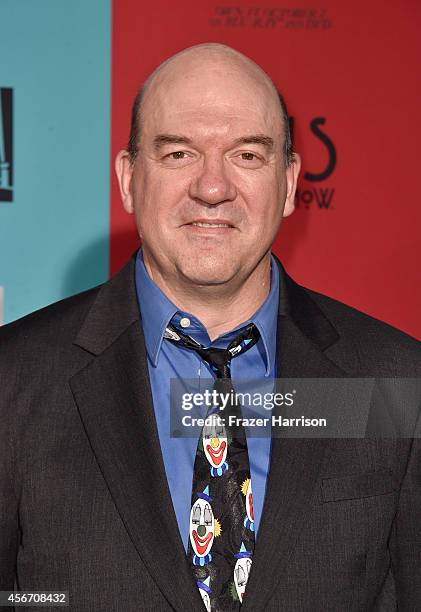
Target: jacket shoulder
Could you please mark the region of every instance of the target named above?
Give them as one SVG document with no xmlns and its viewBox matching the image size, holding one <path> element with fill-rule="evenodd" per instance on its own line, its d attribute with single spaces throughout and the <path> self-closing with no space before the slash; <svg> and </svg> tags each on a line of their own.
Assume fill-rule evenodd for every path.
<svg viewBox="0 0 421 612">
<path fill-rule="evenodd" d="M 89 311 L 102 285 L 97 286 L 61 300 L 35 311 L 19 319 L 0 327 L 0 344 L 2 352 L 15 345 L 25 345 L 29 342 L 42 340 L 42 344 L 48 343 L 49 338 L 55 343 L 66 336 L 70 337 L 74 335 Z"/>
<path fill-rule="evenodd" d="M 367 364 L 381 363 L 387 376 L 388 371 L 392 375 L 421 375 L 421 342 L 400 330 L 357 309 L 325 295 L 309 289 L 304 289 L 308 296 L 319 308 L 335 328 L 339 335 L 340 339 L 336 346 L 332 348 L 333 352 L 343 350 L 346 346 L 350 361 L 360 369 L 360 365 Z"/>
</svg>

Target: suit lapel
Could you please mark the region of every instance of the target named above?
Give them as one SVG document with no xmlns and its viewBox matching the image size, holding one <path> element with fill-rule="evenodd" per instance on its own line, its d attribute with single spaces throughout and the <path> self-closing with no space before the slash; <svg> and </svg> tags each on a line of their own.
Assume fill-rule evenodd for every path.
<svg viewBox="0 0 421 612">
<path fill-rule="evenodd" d="M 322 462 L 330 441 L 322 438 L 279 438 L 273 437 L 271 459 L 262 518 L 257 538 L 252 568 L 242 611 L 259 612 L 264 610 L 273 591 L 280 582 L 292 555 L 305 518 L 306 508 L 312 497 Z M 281 274 L 280 299 L 277 334 L 277 378 L 300 378 L 343 377 L 348 375 L 326 357 L 323 350 L 338 340 L 338 334 L 306 292 L 291 280 L 278 262 Z"/>
<path fill-rule="evenodd" d="M 186 559 L 167 483 L 153 408 L 144 341 L 133 285 L 134 266 L 132 261 L 120 274 L 102 288 L 75 343 L 97 356 L 70 380 L 70 385 L 86 432 L 111 495 L 130 537 L 142 560 L 163 594 L 174 609 L 185 612 L 186 605 L 200 608 L 201 600 Z"/>
</svg>

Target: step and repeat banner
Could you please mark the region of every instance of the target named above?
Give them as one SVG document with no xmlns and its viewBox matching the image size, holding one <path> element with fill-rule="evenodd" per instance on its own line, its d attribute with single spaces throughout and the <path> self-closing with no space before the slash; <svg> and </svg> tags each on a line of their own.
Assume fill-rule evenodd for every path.
<svg viewBox="0 0 421 612">
<path fill-rule="evenodd" d="M 418 34 L 421 4 L 416 0 L 341 3 L 333 0 L 304 2 L 180 0 L 176 3 L 160 0 L 145 4 L 134 0 L 71 1 L 45 0 L 34 2 L 0 0 L 0 78 L 0 314 L 6 323 L 42 306 L 100 282 L 119 269 L 139 244 L 132 218 L 123 213 L 113 172 L 113 157 L 128 141 L 131 104 L 139 86 L 160 62 L 183 48 L 206 41 L 224 42 L 249 56 L 266 70 L 285 97 L 292 119 L 295 147 L 304 161 L 294 214 L 283 221 L 274 249 L 296 281 L 336 298 L 421 338 L 421 296 L 419 242 L 421 212 L 417 193 L 418 143 L 421 139 L 421 114 L 419 102 L 421 41 Z"/>
</svg>

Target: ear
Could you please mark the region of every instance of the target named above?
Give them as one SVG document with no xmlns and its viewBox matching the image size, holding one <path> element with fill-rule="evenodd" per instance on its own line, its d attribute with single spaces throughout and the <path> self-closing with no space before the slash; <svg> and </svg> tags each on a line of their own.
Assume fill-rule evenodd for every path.
<svg viewBox="0 0 421 612">
<path fill-rule="evenodd" d="M 115 161 L 115 170 L 119 185 L 120 193 L 123 205 L 127 213 L 133 214 L 134 210 L 133 199 L 131 191 L 131 182 L 133 170 L 133 166 L 130 159 L 129 154 L 127 150 L 121 150 L 117 155 Z"/>
<path fill-rule="evenodd" d="M 286 170 L 287 191 L 286 196 L 283 214 L 283 217 L 287 217 L 294 211 L 295 205 L 295 195 L 297 184 L 297 182 L 301 166 L 301 159 L 298 153 L 294 153 L 293 159 L 291 163 Z"/>
</svg>

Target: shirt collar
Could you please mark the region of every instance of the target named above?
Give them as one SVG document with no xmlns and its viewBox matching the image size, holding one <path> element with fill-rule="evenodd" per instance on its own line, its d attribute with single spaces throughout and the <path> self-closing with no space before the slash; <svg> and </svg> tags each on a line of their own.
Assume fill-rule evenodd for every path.
<svg viewBox="0 0 421 612">
<path fill-rule="evenodd" d="M 136 257 L 135 272 L 136 289 L 143 326 L 146 349 L 153 366 L 157 366 L 165 329 L 171 320 L 174 325 L 178 326 L 181 318 L 186 317 L 190 319 L 191 327 L 185 331 L 206 346 L 210 344 L 210 340 L 202 323 L 195 317 L 189 313 L 180 311 L 152 280 L 147 271 L 143 260 L 142 249 L 139 249 Z M 276 335 L 279 293 L 279 271 L 275 260 L 271 255 L 271 289 L 265 301 L 252 317 L 235 328 L 216 339 L 212 344 L 220 344 L 235 337 L 234 332 L 252 321 L 258 327 L 263 345 L 266 367 L 266 376 L 270 375 L 274 368 L 276 352 Z"/>
</svg>

